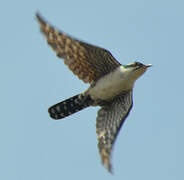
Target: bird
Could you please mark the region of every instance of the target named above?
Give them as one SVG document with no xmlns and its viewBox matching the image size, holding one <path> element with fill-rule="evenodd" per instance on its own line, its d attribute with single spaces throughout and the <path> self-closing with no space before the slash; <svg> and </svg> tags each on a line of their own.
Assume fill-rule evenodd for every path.
<svg viewBox="0 0 184 180">
<path fill-rule="evenodd" d="M 55 52 L 58 57 L 63 59 L 65 63 L 74 74 L 85 83 L 89 83 L 89 88 L 83 92 L 76 95 L 54 105 L 49 108 L 48 111 L 52 119 L 57 120 L 64 118 L 90 106 L 101 106 L 97 113 L 96 124 L 96 130 L 98 141 L 98 148 L 102 163 L 107 170 L 112 173 L 111 155 L 113 146 L 119 132 L 133 105 L 133 90 L 135 82 L 140 76 L 144 74 L 147 69 L 153 65 L 149 64 L 146 65 L 136 61 L 125 65 L 119 63 L 108 50 L 79 40 L 57 29 L 41 16 L 40 13 L 36 13 L 36 17 L 41 31 L 45 37 L 48 43 Z"/>
</svg>

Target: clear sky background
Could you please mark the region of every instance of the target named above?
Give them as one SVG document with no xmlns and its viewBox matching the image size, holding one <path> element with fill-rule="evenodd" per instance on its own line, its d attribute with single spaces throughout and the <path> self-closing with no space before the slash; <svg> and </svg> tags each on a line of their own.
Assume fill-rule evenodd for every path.
<svg viewBox="0 0 184 180">
<path fill-rule="evenodd" d="M 184 179 L 184 110 L 183 105 L 184 79 L 184 1 L 154 0 L 132 0 L 128 1 L 120 0 L 115 1 L 99 0 L 54 0 L 50 1 L 38 0 L 27 1 L 23 0 L 12 1 L 8 0 L 1 0 L 0 13 L 0 93 L 0 180 L 37 180 L 86 179 L 90 180 L 99 179 L 153 180 L 158 179 L 176 180 Z M 115 145 L 112 160 L 115 174 L 111 176 L 101 165 L 97 147 L 96 130 L 95 125 L 97 108 L 89 108 L 60 121 L 55 121 L 50 118 L 47 112 L 48 107 L 71 96 L 75 95 L 89 87 L 74 76 L 49 47 L 40 32 L 35 17 L 36 10 L 40 12 L 47 20 L 60 29 L 82 40 L 108 49 L 123 65 L 135 61 L 139 61 L 143 63 L 150 63 L 154 65 L 136 82 L 134 90 L 134 106 L 119 135 Z"/>
</svg>

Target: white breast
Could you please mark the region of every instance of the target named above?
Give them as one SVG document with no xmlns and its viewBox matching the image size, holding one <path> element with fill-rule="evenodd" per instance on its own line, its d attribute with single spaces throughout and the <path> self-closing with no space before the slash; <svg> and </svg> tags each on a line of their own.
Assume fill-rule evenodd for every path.
<svg viewBox="0 0 184 180">
<path fill-rule="evenodd" d="M 88 92 L 94 100 L 99 99 L 106 100 L 110 99 L 124 91 L 127 91 L 132 89 L 133 87 L 134 81 L 130 79 L 129 72 L 122 66 L 120 66 L 117 70 L 105 76 L 97 81 L 94 87 L 90 87 L 88 90 Z"/>
</svg>

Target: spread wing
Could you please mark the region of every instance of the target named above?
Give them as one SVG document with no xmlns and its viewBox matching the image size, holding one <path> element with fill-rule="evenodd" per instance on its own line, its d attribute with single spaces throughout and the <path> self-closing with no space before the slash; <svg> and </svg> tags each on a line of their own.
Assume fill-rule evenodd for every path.
<svg viewBox="0 0 184 180">
<path fill-rule="evenodd" d="M 60 31 L 59 31 L 46 22 L 39 14 L 36 14 L 37 19 L 40 25 L 41 30 L 43 34 L 44 34 L 46 38 L 48 43 L 56 53 L 58 57 L 62 58 L 64 59 L 64 63 L 70 68 L 70 70 L 82 80 L 87 83 L 91 83 L 97 80 L 101 77 L 107 74 L 112 71 L 119 66 L 120 66 L 120 63 L 112 56 L 110 52 L 102 48 L 91 45 L 73 38 Z"/>
<path fill-rule="evenodd" d="M 120 129 L 122 125 L 129 113 L 133 105 L 132 95 L 132 91 L 121 95 L 108 104 L 107 104 L 101 108 L 98 112 L 96 128 L 99 143 L 98 144 L 99 151 L 101 156 L 101 158 L 103 165 L 107 168 L 109 172 L 112 172 L 112 169 L 110 159 L 112 148 L 115 140 Z"/>
</svg>

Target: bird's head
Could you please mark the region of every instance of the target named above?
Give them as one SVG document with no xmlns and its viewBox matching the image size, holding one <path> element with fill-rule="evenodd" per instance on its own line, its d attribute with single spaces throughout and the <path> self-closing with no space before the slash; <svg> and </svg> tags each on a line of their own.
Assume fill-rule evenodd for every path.
<svg viewBox="0 0 184 180">
<path fill-rule="evenodd" d="M 126 65 L 123 65 L 124 69 L 127 73 L 126 74 L 130 77 L 128 78 L 132 78 L 134 80 L 138 79 L 147 69 L 147 68 L 153 66 L 150 64 L 145 65 L 139 62 L 134 62 Z"/>
</svg>

